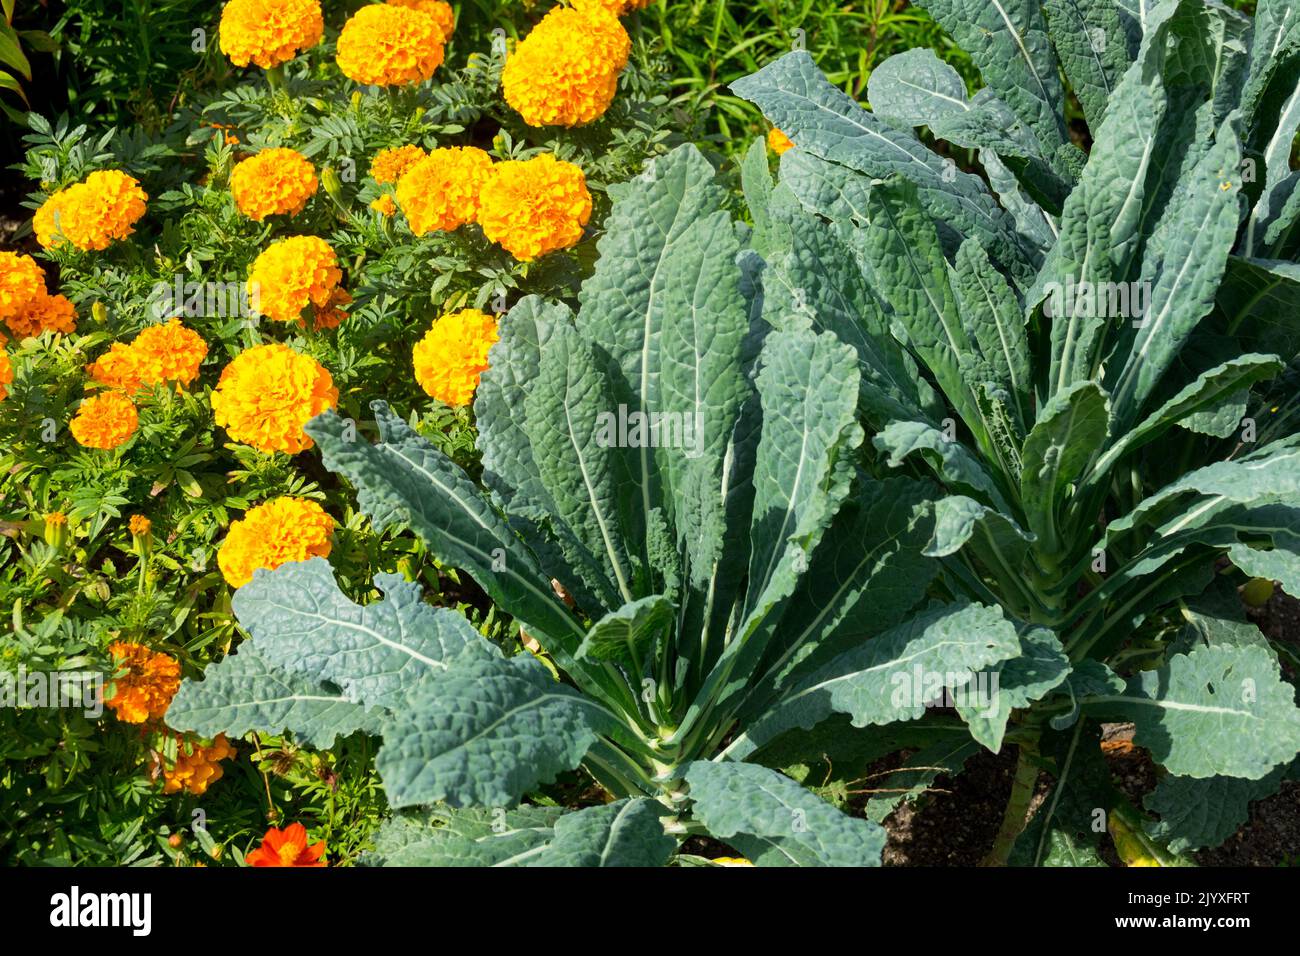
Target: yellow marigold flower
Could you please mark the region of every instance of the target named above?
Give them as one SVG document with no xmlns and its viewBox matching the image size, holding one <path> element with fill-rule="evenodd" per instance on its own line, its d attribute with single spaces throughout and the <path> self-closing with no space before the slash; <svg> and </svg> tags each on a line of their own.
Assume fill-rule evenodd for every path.
<svg viewBox="0 0 1300 956">
<path fill-rule="evenodd" d="M 391 5 L 418 10 L 431 16 L 442 31 L 445 40 L 450 38 L 454 30 L 455 15 L 451 5 L 443 0 L 385 0 Z"/>
<path fill-rule="evenodd" d="M 69 334 L 75 331 L 76 312 L 72 302 L 62 295 L 51 295 L 43 291 L 27 302 L 25 308 L 8 320 L 9 328 L 18 339 L 37 336 L 47 331 Z"/>
<path fill-rule="evenodd" d="M 14 379 L 14 372 L 12 362 L 7 352 L 0 348 L 0 401 L 2 401 L 8 396 L 8 386 L 11 385 Z"/>
<path fill-rule="evenodd" d="M 380 150 L 370 164 L 370 175 L 380 184 L 396 183 L 401 176 L 414 164 L 428 155 L 422 147 L 414 144 L 407 144 L 402 146 Z"/>
<path fill-rule="evenodd" d="M 236 66 L 247 66 L 251 61 L 266 70 L 290 61 L 300 52 L 317 44 L 323 36 L 324 23 L 318 0 L 230 0 L 223 10 L 220 23 L 220 48 Z"/>
<path fill-rule="evenodd" d="M 315 557 L 329 557 L 335 522 L 317 503 L 311 500 L 286 496 L 274 499 L 250 509 L 243 519 L 232 522 L 226 538 L 218 552 L 218 564 L 227 582 L 233 587 L 241 587 L 251 581 L 255 570 L 259 568 L 273 570 L 286 563 L 299 562 Z"/>
<path fill-rule="evenodd" d="M 434 17 L 419 10 L 385 4 L 364 5 L 345 25 L 337 42 L 337 62 L 343 73 L 356 82 L 367 85 L 398 85 L 428 80 L 443 60 L 446 36 Z"/>
<path fill-rule="evenodd" d="M 465 406 L 471 401 L 482 372 L 488 368 L 488 352 L 498 338 L 497 318 L 478 310 L 468 309 L 447 315 L 438 320 L 413 349 L 413 360 L 417 381 L 429 395 L 450 406 Z"/>
<path fill-rule="evenodd" d="M 130 517 L 128 523 L 128 530 L 133 537 L 140 538 L 146 538 L 151 536 L 152 528 L 152 521 L 147 517 L 140 514 L 135 514 Z"/>
<path fill-rule="evenodd" d="M 616 93 L 619 73 L 627 63 L 631 43 L 626 31 L 614 16 L 598 8 L 580 10 L 560 6 L 550 12 L 508 57 L 502 78 L 505 101 L 531 126 L 561 125 L 570 127 L 589 123 L 605 114 Z"/>
<path fill-rule="evenodd" d="M 0 251 L 0 322 L 6 322 L 24 312 L 32 300 L 46 293 L 46 281 L 42 270 L 31 256 L 4 251 Z"/>
<path fill-rule="evenodd" d="M 492 168 L 492 160 L 486 152 L 475 147 L 448 147 L 434 150 L 407 170 L 397 182 L 396 201 L 406 216 L 412 232 L 419 236 L 435 230 L 449 231 L 476 219 L 479 207 L 480 191 Z"/>
<path fill-rule="evenodd" d="M 768 138 L 768 143 L 769 147 L 776 155 L 780 156 L 793 147 L 794 143 L 778 128 L 774 128 L 769 131 Z"/>
<path fill-rule="evenodd" d="M 542 154 L 525 161 L 509 161 L 496 164 L 481 191 L 478 221 L 488 239 L 498 243 L 521 261 L 530 261 L 550 252 L 570 247 L 579 242 L 592 211 L 592 202 L 582 169 L 548 154 Z"/>
<path fill-rule="evenodd" d="M 68 242 L 80 250 L 104 250 L 112 241 L 126 238 L 134 232 L 134 224 L 144 215 L 148 197 L 134 177 L 117 170 L 91 172 L 84 182 L 75 184 L 50 196 L 34 216 L 33 225 L 38 241 L 45 249 Z"/>
<path fill-rule="evenodd" d="M 69 426 L 75 440 L 84 447 L 108 450 L 116 448 L 128 441 L 138 428 L 138 413 L 130 398 L 118 391 L 110 391 L 84 399 Z"/>
<path fill-rule="evenodd" d="M 140 644 L 129 642 L 115 642 L 107 648 L 117 664 L 117 674 L 112 681 L 113 693 L 104 703 L 114 710 L 119 720 L 130 723 L 142 723 L 151 718 L 160 719 L 165 713 L 180 684 L 180 665 L 176 659 L 163 653 L 155 652 Z"/>
<path fill-rule="evenodd" d="M 152 325 L 142 330 L 131 345 L 137 360 L 141 383 L 145 385 L 173 382 L 188 387 L 198 376 L 200 367 L 208 352 L 208 346 L 198 333 L 183 326 L 178 318 L 173 318 L 164 324 Z"/>
<path fill-rule="evenodd" d="M 224 369 L 211 399 L 216 423 L 225 428 L 232 439 L 266 452 L 282 451 L 293 454 L 312 447 L 314 442 L 303 430 L 303 426 L 314 417 L 337 403 L 338 393 L 327 370 L 311 357 L 300 354 L 285 344 L 276 343 L 253 347 L 241 353 Z"/>
<path fill-rule="evenodd" d="M 330 301 L 342 277 L 335 252 L 326 241 L 314 236 L 295 236 L 273 243 L 256 258 L 249 274 L 249 286 L 257 290 L 258 311 L 271 319 L 284 322 L 299 321 L 305 308 L 309 305 L 325 308 Z"/>
<path fill-rule="evenodd" d="M 394 197 L 390 194 L 385 193 L 374 200 L 369 204 L 370 208 L 385 217 L 390 218 L 395 214 L 397 207 Z"/>
<path fill-rule="evenodd" d="M 193 795 L 201 795 L 205 793 L 209 785 L 222 778 L 223 772 L 219 761 L 235 757 L 237 752 L 223 733 L 219 734 L 210 746 L 203 746 L 195 741 L 187 741 L 179 737 L 176 759 L 172 767 L 163 769 L 164 784 L 163 793 L 170 794 L 184 790 Z"/>
<path fill-rule="evenodd" d="M 298 215 L 304 209 L 308 201 L 317 192 L 318 182 L 312 163 L 298 151 L 286 148 L 274 148 L 265 150 L 235 165 L 230 177 L 230 188 L 237 206 L 241 213 L 259 222 L 274 214 Z"/>
</svg>

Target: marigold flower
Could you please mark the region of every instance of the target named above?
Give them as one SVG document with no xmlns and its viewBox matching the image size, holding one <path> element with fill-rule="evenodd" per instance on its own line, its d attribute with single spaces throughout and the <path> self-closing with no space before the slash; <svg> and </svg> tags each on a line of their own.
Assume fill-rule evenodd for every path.
<svg viewBox="0 0 1300 956">
<path fill-rule="evenodd" d="M 45 515 L 42 520 L 42 536 L 46 543 L 55 549 L 60 550 L 66 543 L 69 535 L 68 520 L 65 514 L 61 511 L 55 511 Z"/>
<path fill-rule="evenodd" d="M 438 320 L 413 349 L 413 361 L 417 380 L 427 394 L 450 406 L 463 406 L 469 404 L 482 372 L 488 368 L 488 352 L 499 336 L 496 318 L 479 310 L 468 309 L 447 315 Z"/>
<path fill-rule="evenodd" d="M 454 31 L 455 15 L 452 7 L 444 0 L 385 0 L 391 5 L 418 10 L 431 16 L 442 31 L 445 40 L 450 39 Z"/>
<path fill-rule="evenodd" d="M 579 9 L 560 6 L 549 12 L 509 56 L 501 79 L 505 100 L 531 126 L 560 125 L 570 127 L 586 124 L 604 115 L 616 93 L 619 74 L 627 63 L 631 45 L 627 32 L 614 16 L 598 7 Z"/>
<path fill-rule="evenodd" d="M 337 42 L 337 62 L 343 73 L 357 83 L 386 86 L 420 82 L 429 79 L 443 60 L 446 35 L 433 16 L 419 10 L 385 4 L 364 5 L 345 25 Z"/>
<path fill-rule="evenodd" d="M 449 231 L 476 219 L 479 208 L 480 191 L 492 168 L 492 160 L 486 152 L 475 147 L 448 147 L 434 150 L 407 170 L 398 181 L 396 193 L 397 202 L 406 216 L 412 232 L 418 236 L 437 230 Z"/>
<path fill-rule="evenodd" d="M 308 848 L 306 828 L 300 823 L 295 822 L 282 831 L 275 827 L 268 828 L 260 846 L 245 855 L 245 863 L 255 867 L 325 867 L 325 863 L 320 859 L 326 851 L 326 844 L 322 840 Z"/>
<path fill-rule="evenodd" d="M 422 147 L 414 144 L 408 144 L 398 147 L 382 149 L 376 154 L 370 165 L 370 175 L 380 184 L 396 183 L 401 176 L 414 164 L 428 155 Z"/>
<path fill-rule="evenodd" d="M 233 522 L 218 552 L 218 565 L 231 587 L 241 587 L 251 581 L 254 571 L 259 568 L 273 570 L 284 564 L 305 561 L 313 557 L 329 557 L 335 522 L 317 503 L 311 500 L 286 496 L 270 500 L 249 510 L 243 519 Z"/>
<path fill-rule="evenodd" d="M 119 720 L 130 723 L 142 723 L 151 718 L 161 719 L 180 685 L 180 664 L 175 658 L 160 652 L 155 652 L 140 644 L 129 642 L 115 642 L 107 648 L 117 663 L 117 673 L 112 682 L 113 694 L 104 703 L 115 712 Z"/>
<path fill-rule="evenodd" d="M 84 399 L 70 424 L 70 430 L 75 440 L 84 447 L 106 450 L 117 448 L 129 440 L 138 428 L 138 413 L 130 398 L 118 391 L 110 391 Z"/>
<path fill-rule="evenodd" d="M 300 321 L 304 309 L 310 304 L 323 309 L 330 302 L 342 278 L 335 252 L 326 241 L 314 236 L 295 236 L 273 243 L 256 258 L 250 271 L 249 286 L 257 288 L 259 312 L 278 322 Z"/>
<path fill-rule="evenodd" d="M 102 355 L 86 369 L 90 378 L 98 384 L 132 393 L 138 390 L 142 385 L 142 371 L 138 355 L 130 345 L 123 343 L 113 343 L 108 352 Z"/>
<path fill-rule="evenodd" d="M 134 224 L 144 215 L 148 197 L 134 177 L 117 170 L 91 172 L 84 182 L 75 184 L 50 196 L 34 215 L 33 225 L 39 244 L 48 249 L 66 242 L 81 250 L 104 250 L 112 241 L 126 238 L 134 232 Z"/>
<path fill-rule="evenodd" d="M 74 304 L 63 295 L 52 295 L 42 291 L 28 301 L 23 309 L 16 315 L 9 318 L 8 325 L 16 338 L 21 339 L 37 336 L 47 331 L 69 334 L 76 330 L 76 314 Z"/>
<path fill-rule="evenodd" d="M 574 164 L 558 160 L 548 153 L 527 160 L 496 163 L 481 190 L 478 221 L 488 239 L 498 243 L 521 261 L 530 261 L 550 252 L 570 247 L 579 242 L 592 211 L 592 202 L 582 170 Z"/>
<path fill-rule="evenodd" d="M 322 39 L 324 26 L 319 0 L 230 0 L 223 10 L 220 23 L 220 48 L 236 66 L 245 66 L 252 62 L 266 70 L 290 61 L 300 52 L 316 45 Z"/>
<path fill-rule="evenodd" d="M 327 370 L 311 357 L 300 354 L 285 344 L 276 343 L 253 347 L 241 353 L 224 369 L 211 399 L 216 423 L 225 428 L 232 439 L 266 452 L 280 451 L 292 454 L 313 447 L 313 441 L 303 430 L 303 426 L 314 417 L 337 403 L 338 393 Z"/>
<path fill-rule="evenodd" d="M 224 734 L 219 734 L 210 746 L 203 746 L 194 741 L 189 741 L 179 738 L 176 758 L 172 768 L 163 770 L 164 784 L 163 793 L 170 794 L 184 790 L 193 795 L 201 795 L 205 793 L 209 785 L 222 778 L 223 772 L 220 761 L 234 757 L 237 753 Z"/>
<path fill-rule="evenodd" d="M 138 514 L 130 516 L 128 523 L 129 532 L 134 536 L 142 537 L 151 534 L 152 523 L 148 517 Z"/>
<path fill-rule="evenodd" d="M 44 272 L 31 256 L 0 250 L 0 322 L 6 322 L 24 312 L 32 300 L 46 293 L 46 284 Z"/>
<path fill-rule="evenodd" d="M 198 333 L 182 325 L 179 318 L 173 318 L 164 324 L 150 325 L 140 332 L 131 346 L 137 360 L 141 381 L 145 385 L 173 382 L 187 387 L 198 377 L 201 365 L 208 352 L 208 345 Z"/>
<path fill-rule="evenodd" d="M 780 156 L 793 147 L 794 143 L 778 128 L 774 128 L 769 131 L 767 139 L 769 147 L 776 155 Z"/>
<path fill-rule="evenodd" d="M 230 188 L 237 206 L 241 213 L 259 222 L 274 214 L 296 215 L 302 212 L 308 201 L 317 192 L 318 180 L 311 162 L 299 152 L 286 148 L 274 148 L 265 150 L 235 165 L 230 176 Z"/>
<path fill-rule="evenodd" d="M 370 208 L 379 213 L 386 218 L 390 218 L 395 214 L 397 207 L 394 197 L 390 194 L 385 193 L 374 200 L 369 204 Z"/>
<path fill-rule="evenodd" d="M 0 348 L 0 401 L 3 401 L 8 396 L 8 386 L 11 385 L 14 379 L 14 372 L 12 362 L 7 352 Z"/>
</svg>

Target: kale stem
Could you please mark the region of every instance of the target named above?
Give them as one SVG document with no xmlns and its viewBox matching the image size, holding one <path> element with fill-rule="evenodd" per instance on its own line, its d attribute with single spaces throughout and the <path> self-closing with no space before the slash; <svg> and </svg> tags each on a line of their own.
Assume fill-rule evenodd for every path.
<svg viewBox="0 0 1300 956">
<path fill-rule="evenodd" d="M 1032 800 L 1038 775 L 1037 754 L 1037 738 L 1027 739 L 1019 745 L 1017 763 L 1011 791 L 1002 822 L 990 852 L 981 862 L 980 866 L 1005 866 L 1017 839 L 1026 826 L 1029 807 Z"/>
</svg>

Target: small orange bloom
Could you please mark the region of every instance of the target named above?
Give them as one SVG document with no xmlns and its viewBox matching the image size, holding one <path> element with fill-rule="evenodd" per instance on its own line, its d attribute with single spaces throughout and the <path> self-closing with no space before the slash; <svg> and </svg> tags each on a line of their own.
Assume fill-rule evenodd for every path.
<svg viewBox="0 0 1300 956">
<path fill-rule="evenodd" d="M 324 840 L 308 847 L 306 828 L 300 823 L 295 822 L 282 831 L 275 827 L 269 828 L 264 837 L 261 846 L 245 855 L 245 860 L 248 865 L 256 867 L 323 867 L 327 865 L 320 859 L 327 849 Z"/>
<path fill-rule="evenodd" d="M 130 723 L 143 723 L 150 718 L 159 719 L 164 715 L 180 683 L 180 665 L 176 659 L 164 653 L 155 652 L 140 644 L 129 642 L 115 642 L 107 648 L 115 660 L 119 674 L 113 680 L 114 695 L 106 700 L 105 704 L 115 711 L 120 720 Z"/>
</svg>

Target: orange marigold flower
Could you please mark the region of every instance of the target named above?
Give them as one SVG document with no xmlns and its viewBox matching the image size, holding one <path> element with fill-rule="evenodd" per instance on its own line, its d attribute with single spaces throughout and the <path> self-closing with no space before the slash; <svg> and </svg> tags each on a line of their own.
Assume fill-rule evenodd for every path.
<svg viewBox="0 0 1300 956">
<path fill-rule="evenodd" d="M 134 232 L 134 224 L 144 215 L 148 197 L 134 177 L 117 170 L 91 172 L 84 182 L 75 184 L 50 196 L 34 216 L 33 225 L 39 244 L 48 249 L 66 242 L 81 250 L 103 250 L 113 241 L 126 238 Z"/>
<path fill-rule="evenodd" d="M 418 10 L 431 16 L 442 31 L 445 40 L 450 38 L 454 30 L 455 15 L 452 7 L 444 0 L 385 0 L 391 5 Z"/>
<path fill-rule="evenodd" d="M 14 363 L 10 360 L 8 352 L 0 348 L 0 403 L 9 397 L 9 386 L 14 383 Z"/>
<path fill-rule="evenodd" d="M 342 278 L 335 252 L 326 241 L 314 236 L 294 236 L 273 243 L 254 260 L 249 277 L 249 287 L 256 290 L 258 312 L 272 319 L 283 322 L 298 321 L 309 304 L 323 309 L 329 304 Z"/>
<path fill-rule="evenodd" d="M 498 338 L 497 318 L 478 310 L 468 309 L 447 315 L 438 320 L 413 349 L 413 360 L 417 381 L 429 395 L 450 406 L 465 406 L 471 401 L 482 372 L 488 368 L 488 352 Z"/>
<path fill-rule="evenodd" d="M 32 300 L 46 293 L 46 284 L 44 272 L 31 256 L 0 250 L 0 322 L 5 322 L 25 312 Z"/>
<path fill-rule="evenodd" d="M 241 213 L 259 222 L 274 214 L 296 215 L 303 211 L 308 201 L 316 192 L 319 184 L 314 168 L 309 160 L 299 152 L 286 148 L 273 148 L 265 150 L 236 164 L 230 176 L 230 188 L 237 206 Z"/>
<path fill-rule="evenodd" d="M 254 571 L 259 568 L 273 570 L 284 564 L 305 561 L 314 557 L 329 557 L 335 522 L 317 503 L 311 500 L 286 496 L 274 499 L 250 509 L 243 519 L 233 522 L 218 552 L 218 564 L 227 582 L 233 587 L 241 587 L 251 581 Z"/>
<path fill-rule="evenodd" d="M 397 207 L 394 197 L 390 194 L 385 193 L 374 200 L 369 204 L 370 208 L 379 213 L 386 218 L 390 218 L 395 214 Z"/>
<path fill-rule="evenodd" d="M 337 403 L 338 393 L 327 370 L 311 357 L 301 354 L 284 344 L 276 343 L 253 347 L 241 353 L 224 369 L 211 399 L 216 423 L 225 428 L 232 439 L 266 452 L 280 451 L 292 454 L 313 447 L 313 441 L 303 430 L 303 426 L 314 417 Z"/>
<path fill-rule="evenodd" d="M 403 146 L 383 149 L 376 154 L 370 165 L 370 175 L 380 184 L 396 183 L 401 176 L 414 164 L 428 155 L 422 147 L 414 144 L 407 144 Z"/>
<path fill-rule="evenodd" d="M 116 448 L 128 441 L 138 428 L 138 413 L 131 399 L 121 392 L 110 391 L 84 399 L 70 424 L 70 430 L 75 440 L 84 447 L 108 450 Z"/>
<path fill-rule="evenodd" d="M 478 221 L 488 239 L 498 243 L 519 260 L 530 261 L 550 252 L 570 247 L 579 242 L 592 211 L 592 202 L 582 170 L 574 164 L 558 160 L 550 154 L 542 154 L 525 161 L 509 161 L 496 164 L 481 189 Z"/>
<path fill-rule="evenodd" d="M 794 143 L 778 128 L 774 128 L 769 131 L 767 139 L 769 147 L 776 155 L 780 156 L 793 147 Z"/>
<path fill-rule="evenodd" d="M 266 70 L 290 61 L 300 52 L 317 44 L 323 36 L 324 25 L 319 0 L 230 0 L 223 10 L 220 23 L 220 48 L 236 66 L 247 66 L 251 61 Z"/>
<path fill-rule="evenodd" d="M 235 757 L 237 752 L 223 733 L 219 734 L 208 747 L 193 741 L 186 741 L 183 737 L 179 738 L 176 758 L 172 767 L 163 769 L 164 784 L 163 793 L 170 794 L 184 790 L 193 795 L 201 795 L 205 793 L 209 785 L 222 778 L 223 772 L 220 761 Z"/>
<path fill-rule="evenodd" d="M 307 832 L 303 824 L 294 822 L 282 831 L 275 827 L 268 829 L 259 847 L 245 855 L 245 863 L 255 867 L 323 867 L 327 865 L 320 859 L 327 850 L 324 840 L 307 847 Z"/>
<path fill-rule="evenodd" d="M 97 383 L 108 387 L 133 393 L 142 386 L 142 371 L 137 353 L 130 345 L 122 343 L 113 343 L 108 351 L 88 367 L 87 371 L 91 379 Z"/>
<path fill-rule="evenodd" d="M 198 376 L 200 367 L 208 352 L 208 345 L 198 333 L 182 325 L 179 318 L 172 318 L 165 324 L 151 325 L 142 330 L 130 346 L 137 359 L 141 381 L 145 385 L 173 382 L 188 387 Z"/>
<path fill-rule="evenodd" d="M 502 77 L 505 101 L 531 126 L 560 125 L 570 127 L 586 124 L 604 115 L 616 93 L 619 74 L 627 63 L 631 43 L 626 31 L 614 16 L 599 8 L 585 9 L 558 7 L 551 11 L 509 55 Z"/>
<path fill-rule="evenodd" d="M 69 334 L 76 330 L 76 312 L 73 303 L 62 295 L 51 295 L 43 291 L 28 301 L 24 309 L 8 320 L 9 327 L 18 339 L 37 336 L 47 331 Z"/>
<path fill-rule="evenodd" d="M 135 514 L 130 517 L 128 523 L 129 532 L 134 536 L 144 536 L 150 534 L 152 529 L 152 523 L 148 517 L 140 514 Z"/>
<path fill-rule="evenodd" d="M 396 193 L 397 202 L 406 216 L 412 232 L 419 236 L 435 230 L 449 231 L 476 219 L 479 207 L 480 191 L 492 168 L 492 160 L 486 152 L 475 147 L 449 147 L 435 149 L 405 172 L 398 181 Z"/>
<path fill-rule="evenodd" d="M 112 682 L 113 694 L 104 703 L 114 710 L 119 720 L 130 723 L 142 723 L 151 718 L 161 719 L 180 685 L 180 664 L 175 658 L 160 652 L 155 652 L 140 644 L 128 642 L 115 642 L 107 648 L 115 660 L 117 673 Z"/>
<path fill-rule="evenodd" d="M 386 86 L 420 82 L 429 79 L 443 60 L 446 36 L 434 17 L 419 10 L 385 4 L 364 5 L 345 25 L 337 42 L 337 62 L 343 73 L 360 84 Z"/>
</svg>

